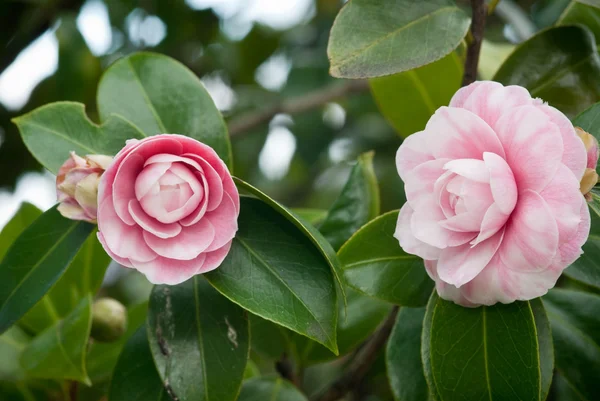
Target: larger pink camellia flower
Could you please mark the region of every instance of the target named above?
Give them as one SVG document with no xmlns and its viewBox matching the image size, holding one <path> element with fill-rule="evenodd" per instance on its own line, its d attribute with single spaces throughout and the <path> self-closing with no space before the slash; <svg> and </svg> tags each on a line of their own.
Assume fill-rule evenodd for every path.
<svg viewBox="0 0 600 401">
<path fill-rule="evenodd" d="M 477 82 L 459 90 L 452 99 L 449 106 L 438 109 L 422 131 L 409 136 L 399 148 L 396 161 L 399 174 L 405 184 L 407 203 L 401 208 L 395 235 L 403 249 L 424 259 L 427 272 L 436 283 L 436 289 L 441 297 L 465 306 L 487 305 L 532 299 L 542 295 L 554 286 L 562 271 L 579 257 L 590 230 L 590 214 L 579 187 L 587 162 L 586 150 L 570 121 L 559 111 L 530 96 L 526 89 L 516 86 L 504 86 L 494 82 Z"/>
<path fill-rule="evenodd" d="M 139 140 L 129 140 L 126 145 L 116 156 L 101 178 L 98 191 L 98 238 L 109 255 L 120 264 L 140 270 L 152 283 L 179 284 L 196 274 L 208 272 L 218 267 L 227 255 L 236 232 L 240 205 L 239 194 L 225 165 L 212 148 L 186 136 L 163 134 Z"/>
</svg>

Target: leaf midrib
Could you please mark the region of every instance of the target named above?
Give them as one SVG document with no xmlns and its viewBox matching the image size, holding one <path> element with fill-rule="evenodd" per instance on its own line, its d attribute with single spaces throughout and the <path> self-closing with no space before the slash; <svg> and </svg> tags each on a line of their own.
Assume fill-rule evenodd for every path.
<svg viewBox="0 0 600 401">
<path fill-rule="evenodd" d="M 197 277 L 193 279 L 194 281 L 194 291 L 195 311 L 195 315 L 197 331 L 198 343 L 200 355 L 201 366 L 204 383 L 204 400 L 209 401 L 207 374 L 206 363 L 205 359 L 206 355 L 204 349 L 203 337 L 200 318 L 200 304 L 198 290 L 198 279 Z"/>
<path fill-rule="evenodd" d="M 283 284 L 313 318 L 317 323 L 321 330 L 326 336 L 330 344 L 335 344 L 330 336 L 325 329 L 322 324 L 308 307 L 302 299 L 294 292 L 285 280 L 278 275 L 268 264 L 262 257 L 252 250 L 250 246 L 243 240 L 237 236 L 236 240 L 256 259 L 266 268 L 268 272 L 272 274 L 275 278 Z"/>
<path fill-rule="evenodd" d="M 369 264 L 382 262 L 398 260 L 416 260 L 417 258 L 411 255 L 405 255 L 401 256 L 386 257 L 367 259 L 356 262 L 353 262 L 348 264 L 344 264 L 343 267 L 344 270 L 349 270 L 357 268 L 363 265 L 367 265 Z"/>
<path fill-rule="evenodd" d="M 135 81 L 138 85 L 141 93 L 144 99 L 147 104 L 149 109 L 154 117 L 162 133 L 166 133 L 167 131 L 159 115 L 150 99 L 142 82 L 138 75 L 136 70 L 133 65 L 131 61 L 131 57 L 127 58 L 127 63 L 131 71 Z"/>
<path fill-rule="evenodd" d="M 340 66 L 345 64 L 349 61 L 358 57 L 363 53 L 373 47 L 378 45 L 393 36 L 411 27 L 412 26 L 422 22 L 424 20 L 430 18 L 435 15 L 447 10 L 460 11 L 456 6 L 446 6 L 424 15 L 404 25 L 397 29 L 392 31 L 385 35 L 373 41 L 366 46 L 358 49 L 351 53 L 345 58 L 338 60 L 335 64 L 336 66 Z"/>
<path fill-rule="evenodd" d="M 73 139 L 73 137 L 67 136 L 60 132 L 42 125 L 36 123 L 31 121 L 24 121 L 21 123 L 24 127 L 26 125 L 30 125 L 41 130 L 44 130 L 55 135 L 84 149 L 92 154 L 97 154 L 103 152 L 91 148 Z"/>
</svg>

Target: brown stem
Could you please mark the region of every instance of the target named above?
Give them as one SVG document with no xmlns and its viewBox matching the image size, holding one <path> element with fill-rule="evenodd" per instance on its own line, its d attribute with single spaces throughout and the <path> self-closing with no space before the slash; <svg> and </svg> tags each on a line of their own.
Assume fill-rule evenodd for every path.
<svg viewBox="0 0 600 401">
<path fill-rule="evenodd" d="M 471 0 L 472 12 L 472 21 L 470 30 L 472 39 L 468 46 L 463 79 L 462 86 L 467 86 L 476 80 L 477 76 L 477 70 L 482 42 L 484 33 L 486 14 L 487 16 L 487 7 L 484 0 Z"/>
<path fill-rule="evenodd" d="M 285 352 L 280 359 L 275 363 L 275 368 L 281 377 L 293 383 L 296 387 L 300 387 L 301 385 L 299 377 L 296 374 L 292 362 Z"/>
<path fill-rule="evenodd" d="M 386 343 L 388 339 L 396 319 L 399 307 L 395 306 L 385 321 L 378 330 L 364 345 L 357 353 L 343 375 L 339 378 L 324 392 L 315 397 L 310 401 L 334 401 L 340 399 L 350 391 L 358 387 L 378 356 L 379 352 Z"/>
<path fill-rule="evenodd" d="M 290 114 L 296 114 L 315 109 L 316 108 L 352 93 L 362 92 L 368 90 L 368 83 L 364 80 L 350 80 L 342 84 L 337 83 L 325 88 L 296 97 L 288 99 L 258 111 L 249 113 L 233 119 L 229 124 L 229 132 L 231 137 L 234 137 L 268 122 L 277 114 L 281 113 Z"/>
<path fill-rule="evenodd" d="M 78 395 L 78 382 L 76 381 L 71 381 L 69 387 L 69 397 L 70 401 L 77 401 Z"/>
</svg>

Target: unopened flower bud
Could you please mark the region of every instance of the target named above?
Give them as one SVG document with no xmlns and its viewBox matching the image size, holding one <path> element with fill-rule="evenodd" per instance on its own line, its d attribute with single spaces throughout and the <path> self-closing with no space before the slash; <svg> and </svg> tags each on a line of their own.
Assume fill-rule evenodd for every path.
<svg viewBox="0 0 600 401">
<path fill-rule="evenodd" d="M 119 339 L 125 333 L 127 326 L 127 312 L 124 306 L 117 301 L 111 298 L 102 298 L 95 302 L 92 307 L 92 320 L 91 337 L 98 342 L 113 342 Z"/>
<path fill-rule="evenodd" d="M 599 177 L 596 171 L 596 167 L 599 155 L 599 149 L 598 142 L 596 138 L 579 127 L 575 127 L 576 132 L 583 142 L 587 153 L 587 158 L 586 169 L 580 183 L 580 191 L 586 196 L 597 183 L 598 183 Z"/>
<path fill-rule="evenodd" d="M 60 203 L 58 210 L 63 216 L 73 220 L 83 220 L 91 222 L 95 222 L 97 213 L 97 200 L 98 184 L 101 176 L 111 162 L 113 157 L 102 155 L 89 155 L 83 158 L 74 153 L 76 152 L 71 152 L 70 158 L 63 164 L 59 170 L 56 181 L 58 202 Z"/>
</svg>

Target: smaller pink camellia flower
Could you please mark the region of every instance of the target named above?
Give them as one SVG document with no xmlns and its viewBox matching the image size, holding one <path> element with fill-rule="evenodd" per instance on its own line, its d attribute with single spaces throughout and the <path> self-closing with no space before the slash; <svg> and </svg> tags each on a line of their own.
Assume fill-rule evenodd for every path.
<svg viewBox="0 0 600 401">
<path fill-rule="evenodd" d="M 435 282 L 438 294 L 443 298 L 465 306 L 489 305 L 531 299 L 541 296 L 554 286 L 562 271 L 579 257 L 590 230 L 590 213 L 579 187 L 587 168 L 593 169 L 598 157 L 596 144 L 587 137 L 580 139 L 570 121 L 561 112 L 537 99 L 533 99 L 525 88 L 517 86 L 504 86 L 495 82 L 476 82 L 459 90 L 452 98 L 449 107 L 442 107 L 431 117 L 424 130 L 408 137 L 399 148 L 396 159 L 398 172 L 405 185 L 407 201 L 400 211 L 395 235 L 403 249 L 424 259 L 426 271 Z"/>
<path fill-rule="evenodd" d="M 589 201 L 589 193 L 594 186 L 598 183 L 599 178 L 596 170 L 599 154 L 598 142 L 595 137 L 578 127 L 574 127 L 576 132 L 583 142 L 587 153 L 587 162 L 586 169 L 580 183 L 580 190 Z"/>
<path fill-rule="evenodd" d="M 98 196 L 98 238 L 109 255 L 120 264 L 137 269 L 155 284 L 178 284 L 197 274 L 208 272 L 218 267 L 227 255 L 238 227 L 237 223 L 240 207 L 239 195 L 227 167 L 212 148 L 191 138 L 179 135 L 163 134 L 139 140 L 129 140 L 124 148 L 117 154 L 100 181 Z"/>
<path fill-rule="evenodd" d="M 60 168 L 56 179 L 57 195 L 59 204 L 58 210 L 63 216 L 73 220 L 82 220 L 90 222 L 96 222 L 97 210 L 97 196 L 100 177 L 112 161 L 112 157 L 103 155 L 89 155 L 84 158 L 77 156 L 75 152 L 71 152 L 70 157 Z"/>
</svg>

